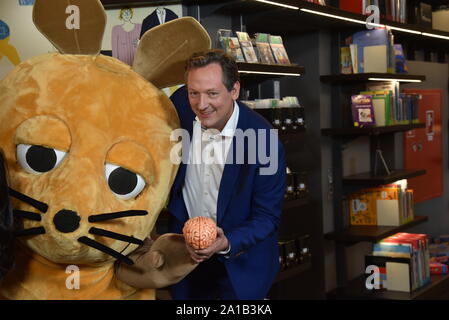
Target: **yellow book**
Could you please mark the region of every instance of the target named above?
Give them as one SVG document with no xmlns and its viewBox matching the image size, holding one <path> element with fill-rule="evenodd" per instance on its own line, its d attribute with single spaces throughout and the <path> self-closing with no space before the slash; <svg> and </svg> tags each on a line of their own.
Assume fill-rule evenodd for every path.
<svg viewBox="0 0 449 320">
<path fill-rule="evenodd" d="M 375 196 L 373 192 L 365 192 L 361 192 L 352 194 L 348 197 L 349 204 L 350 224 L 353 225 L 377 225 L 376 205 L 376 201 Z"/>
</svg>

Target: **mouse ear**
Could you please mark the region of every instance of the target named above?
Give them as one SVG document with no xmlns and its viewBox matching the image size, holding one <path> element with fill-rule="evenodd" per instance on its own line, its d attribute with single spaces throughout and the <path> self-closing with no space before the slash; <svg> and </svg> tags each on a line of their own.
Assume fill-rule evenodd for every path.
<svg viewBox="0 0 449 320">
<path fill-rule="evenodd" d="M 106 15 L 100 0 L 70 0 L 66 1 L 58 0 L 36 0 L 33 9 L 33 21 L 36 27 L 61 53 L 70 54 L 98 54 L 100 51 L 104 32 L 106 24 Z"/>
<path fill-rule="evenodd" d="M 141 39 L 134 58 L 133 69 L 157 87 L 162 88 L 178 85 L 184 83 L 184 78 L 185 64 L 187 60 L 193 53 L 210 49 L 211 45 L 211 40 L 207 32 L 198 21 L 191 17 L 182 17 L 152 28 L 145 33 Z"/>
</svg>

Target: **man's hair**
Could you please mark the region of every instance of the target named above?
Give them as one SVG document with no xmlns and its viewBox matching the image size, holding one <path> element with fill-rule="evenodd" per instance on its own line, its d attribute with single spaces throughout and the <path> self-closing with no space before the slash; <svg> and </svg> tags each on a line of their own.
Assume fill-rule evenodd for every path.
<svg viewBox="0 0 449 320">
<path fill-rule="evenodd" d="M 233 89 L 234 84 L 238 81 L 240 81 L 238 71 L 237 65 L 235 61 L 230 55 L 226 54 L 223 50 L 217 49 L 213 49 L 205 51 L 194 53 L 189 59 L 186 64 L 186 74 L 185 72 L 186 80 L 190 70 L 206 66 L 213 63 L 221 65 L 223 77 L 222 82 L 229 92 Z"/>
</svg>

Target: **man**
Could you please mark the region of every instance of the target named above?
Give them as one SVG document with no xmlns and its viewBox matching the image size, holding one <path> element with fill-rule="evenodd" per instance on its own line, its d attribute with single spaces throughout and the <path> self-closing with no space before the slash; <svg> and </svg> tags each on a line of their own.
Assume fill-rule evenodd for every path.
<svg viewBox="0 0 449 320">
<path fill-rule="evenodd" d="M 172 215 L 168 232 L 181 233 L 185 222 L 194 216 L 205 216 L 214 219 L 217 224 L 217 239 L 209 248 L 196 250 L 187 246 L 192 258 L 199 263 L 198 267 L 181 281 L 170 288 L 173 299 L 264 299 L 279 270 L 279 255 L 277 241 L 277 233 L 286 183 L 284 150 L 277 137 L 270 136 L 271 125 L 263 118 L 243 104 L 237 101 L 240 89 L 239 75 L 235 61 L 219 49 L 193 55 L 186 65 L 186 86 L 177 91 L 172 97 L 180 118 L 182 127 L 189 132 L 191 139 L 190 147 L 182 149 L 184 160 L 180 167 L 172 189 L 168 210 Z M 253 130 L 256 141 L 245 140 L 242 144 L 238 139 L 249 130 Z M 261 151 L 265 157 L 267 152 L 270 162 L 260 160 Z M 278 167 L 273 171 L 268 170 L 273 163 Z M 256 153 L 256 161 L 251 161 Z M 265 135 L 258 135 L 261 130 Z"/>
</svg>

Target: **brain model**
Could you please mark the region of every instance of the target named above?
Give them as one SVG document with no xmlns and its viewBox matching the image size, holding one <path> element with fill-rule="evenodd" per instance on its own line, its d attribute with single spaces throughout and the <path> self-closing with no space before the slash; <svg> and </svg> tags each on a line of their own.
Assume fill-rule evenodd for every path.
<svg viewBox="0 0 449 320">
<path fill-rule="evenodd" d="M 183 230 L 184 237 L 186 241 L 189 245 L 195 249 L 204 249 L 208 247 L 215 241 L 217 233 L 216 224 L 212 219 L 205 217 L 195 217 L 188 220 L 185 224 Z"/>
</svg>

